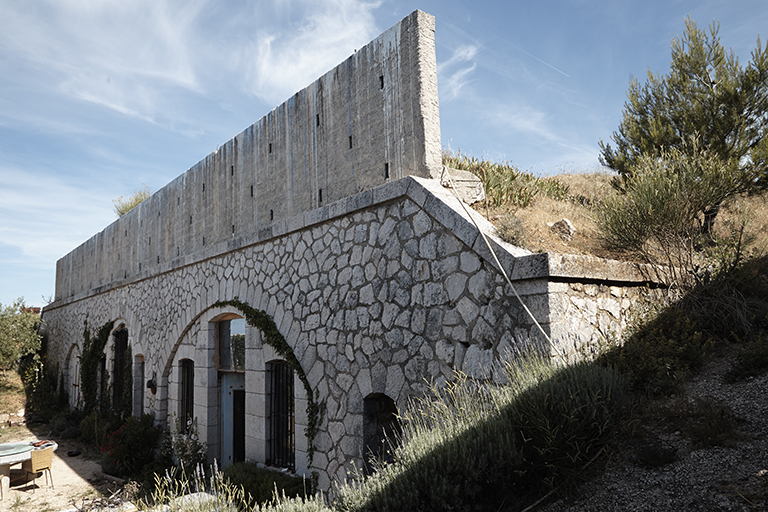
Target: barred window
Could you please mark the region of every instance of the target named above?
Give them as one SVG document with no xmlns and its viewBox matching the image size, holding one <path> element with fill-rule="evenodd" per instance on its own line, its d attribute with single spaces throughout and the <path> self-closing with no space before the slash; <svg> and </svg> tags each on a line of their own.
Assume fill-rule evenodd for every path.
<svg viewBox="0 0 768 512">
<path fill-rule="evenodd" d="M 180 394 L 180 425 L 181 433 L 187 433 L 188 422 L 194 419 L 194 362 L 189 359 L 182 359 L 180 362 L 180 384 L 179 388 Z"/>
<path fill-rule="evenodd" d="M 294 381 L 293 370 L 283 361 L 278 360 L 267 363 L 266 368 L 267 377 L 266 381 L 267 389 L 267 421 L 268 427 L 267 450 L 267 464 L 278 467 L 287 468 L 291 470 L 295 470 L 295 428 L 294 405 Z"/>
</svg>

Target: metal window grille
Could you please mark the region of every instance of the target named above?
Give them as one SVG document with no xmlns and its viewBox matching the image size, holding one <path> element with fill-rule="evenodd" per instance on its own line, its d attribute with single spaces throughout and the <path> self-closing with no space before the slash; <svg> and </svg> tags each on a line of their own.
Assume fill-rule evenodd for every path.
<svg viewBox="0 0 768 512">
<path fill-rule="evenodd" d="M 194 389 L 194 362 L 189 359 L 181 359 L 180 392 L 180 428 L 182 433 L 186 433 L 188 420 L 193 419 Z"/>
<path fill-rule="evenodd" d="M 112 400 L 115 405 L 119 404 L 123 394 L 125 378 L 124 372 L 125 368 L 125 359 L 128 343 L 128 329 L 121 329 L 114 333 L 115 342 L 114 349 L 113 376 L 114 376 L 112 389 L 113 393 Z"/>
<path fill-rule="evenodd" d="M 274 466 L 295 469 L 295 428 L 294 405 L 294 381 L 292 369 L 283 361 L 275 361 L 267 364 L 267 381 L 269 385 L 268 394 L 269 415 L 268 419 L 269 431 L 267 464 Z"/>
</svg>

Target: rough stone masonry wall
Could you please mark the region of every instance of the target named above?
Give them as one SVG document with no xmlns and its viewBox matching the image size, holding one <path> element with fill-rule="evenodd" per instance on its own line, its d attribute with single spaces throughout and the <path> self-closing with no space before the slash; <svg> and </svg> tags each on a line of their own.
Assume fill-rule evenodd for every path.
<svg viewBox="0 0 768 512">
<path fill-rule="evenodd" d="M 607 331 L 623 329 L 626 311 L 648 282 L 640 267 L 586 257 L 530 253 L 493 237 L 494 228 L 478 214 L 469 212 L 437 181 L 440 159 L 433 18 L 417 11 L 124 216 L 57 263 L 56 301 L 44 309 L 51 360 L 60 367 L 74 402 L 84 320 L 96 329 L 110 320 L 127 328 L 137 374 L 138 392 L 145 377 L 157 381 L 157 395 L 145 392 L 138 406 L 168 424 L 179 411 L 180 360 L 194 361 L 194 410 L 212 457 L 221 451 L 220 373 L 216 367 L 215 322 L 238 310 L 212 306 L 236 297 L 271 316 L 327 409 L 315 442 L 316 453 L 310 465 L 307 440 L 301 436 L 309 418 L 303 412 L 308 398 L 299 382 L 296 388 L 296 472 L 317 471 L 324 490 L 334 478 L 343 479 L 352 462 L 361 468 L 363 453 L 363 400 L 369 395 L 386 394 L 402 409 L 411 396 L 424 394 L 427 381 L 448 380 L 457 369 L 479 378 L 492 377 L 492 365 L 521 343 L 542 342 L 538 329 L 500 273 L 505 269 L 528 308 L 553 340 L 553 351 L 564 352 L 597 342 Z M 263 462 L 266 442 L 264 364 L 278 357 L 253 328 L 246 328 L 246 457 Z M 500 260 L 494 261 L 480 232 L 488 234 Z"/>
<path fill-rule="evenodd" d="M 56 300 L 73 297 L 90 291 L 128 283 L 181 264 L 186 257 L 215 244 L 273 228 L 275 223 L 404 176 L 439 177 L 441 152 L 433 17 L 417 10 L 343 62 L 219 148 L 155 194 L 57 262 Z"/>
<path fill-rule="evenodd" d="M 542 338 L 500 274 L 477 228 L 454 197 L 435 180 L 408 178 L 368 191 L 280 224 L 282 231 L 267 237 L 241 240 L 233 251 L 224 242 L 180 268 L 83 298 L 61 301 L 45 309 L 45 318 L 52 341 L 52 359 L 67 367 L 69 345 L 80 340 L 84 318 L 96 326 L 118 318 L 126 324 L 133 353 L 144 355 L 146 375 L 158 375 L 159 395 L 145 397 L 145 407 L 163 420 L 177 412 L 173 373 L 181 354 L 194 360 L 200 383 L 196 398 L 203 428 L 213 446 L 217 443 L 215 382 L 208 320 L 228 311 L 211 307 L 214 302 L 237 297 L 272 316 L 328 410 L 315 443 L 315 461 L 309 466 L 305 445 L 298 456 L 297 471 L 317 470 L 326 489 L 333 478 L 343 478 L 353 461 L 360 468 L 363 454 L 362 399 L 373 393 L 387 394 L 403 409 L 410 397 L 424 394 L 427 381 L 448 380 L 457 369 L 479 378 L 491 377 L 492 365 L 517 345 Z M 571 290 L 576 272 L 599 275 L 601 260 L 542 254 L 533 255 L 491 236 L 491 242 L 524 301 L 547 332 L 566 334 L 577 318 L 589 322 L 592 310 L 619 323 L 630 301 L 581 300 Z M 264 368 L 246 367 L 248 430 L 246 434 L 247 456 L 258 461 L 265 438 L 259 427 L 258 392 L 249 392 L 263 385 L 253 375 Z M 621 263 L 615 269 L 624 268 L 628 281 L 620 290 L 642 289 Z M 480 228 L 490 234 L 494 230 L 480 215 L 471 213 Z M 251 333 L 247 341 L 249 353 L 262 350 Z M 584 326 L 577 334 L 591 340 L 596 329 Z M 247 354 L 246 362 L 267 360 Z M 574 297 L 573 307 L 560 304 Z M 296 422 L 303 426 L 307 418 L 299 416 Z"/>
</svg>

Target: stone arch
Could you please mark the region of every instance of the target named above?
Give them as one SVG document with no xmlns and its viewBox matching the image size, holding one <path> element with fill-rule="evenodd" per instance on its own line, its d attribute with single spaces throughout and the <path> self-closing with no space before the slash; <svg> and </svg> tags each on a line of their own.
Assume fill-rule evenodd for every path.
<svg viewBox="0 0 768 512">
<path fill-rule="evenodd" d="M 183 328 L 172 346 L 164 363 L 160 379 L 156 383 L 160 399 L 156 407 L 157 421 L 173 430 L 177 428 L 180 412 L 182 387 L 181 360 L 194 361 L 194 413 L 201 441 L 207 443 L 210 461 L 219 457 L 221 446 L 221 427 L 220 416 L 221 398 L 219 394 L 221 386 L 217 357 L 216 325 L 221 319 L 243 318 L 242 314 L 234 308 L 229 306 L 221 307 L 211 305 L 194 315 Z"/>
<path fill-rule="evenodd" d="M 67 394 L 70 407 L 78 410 L 82 405 L 82 398 L 80 390 L 80 365 L 81 349 L 78 343 L 73 343 L 69 348 L 66 356 L 63 370 L 64 376 L 64 383 Z"/>
<path fill-rule="evenodd" d="M 114 407 L 122 400 L 125 393 L 130 390 L 132 392 L 131 387 L 126 387 L 128 378 L 132 379 L 132 375 L 126 371 L 126 363 L 125 358 L 128 353 L 128 349 L 130 345 L 130 331 L 124 319 L 119 318 L 113 322 L 114 327 L 107 341 L 104 351 L 106 358 L 106 362 L 104 370 L 109 374 L 108 387 L 110 393 L 110 397 L 102 397 L 102 399 L 108 398 Z M 128 363 L 132 363 L 132 359 Z"/>
</svg>

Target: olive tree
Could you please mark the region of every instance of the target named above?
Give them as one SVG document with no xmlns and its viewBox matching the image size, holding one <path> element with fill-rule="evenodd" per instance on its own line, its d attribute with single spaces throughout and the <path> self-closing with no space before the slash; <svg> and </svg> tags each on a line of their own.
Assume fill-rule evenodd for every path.
<svg viewBox="0 0 768 512">
<path fill-rule="evenodd" d="M 618 172 L 617 187 L 622 191 L 643 157 L 660 158 L 664 152 L 674 149 L 685 152 L 705 151 L 719 160 L 732 176 L 725 198 L 744 192 L 752 192 L 768 188 L 768 85 L 768 45 L 763 49 L 759 36 L 749 64 L 743 69 L 732 49 L 726 52 L 718 37 L 719 23 L 713 22 L 707 31 L 699 29 L 694 21 L 688 17 L 683 36 L 672 41 L 672 60 L 669 74 L 662 76 L 649 71 L 646 82 L 641 85 L 636 79 L 631 82 L 618 131 L 611 136 L 613 144 L 600 141 L 600 162 Z M 722 201 L 704 206 L 702 232 L 709 235 L 721 205 Z"/>
<path fill-rule="evenodd" d="M 0 367 L 4 374 L 7 370 L 16 368 L 20 359 L 26 355 L 37 352 L 41 345 L 41 337 L 37 331 L 37 326 L 40 320 L 40 316 L 32 312 L 25 306 L 23 299 L 18 299 L 13 305 L 7 306 L 0 305 Z"/>
</svg>

